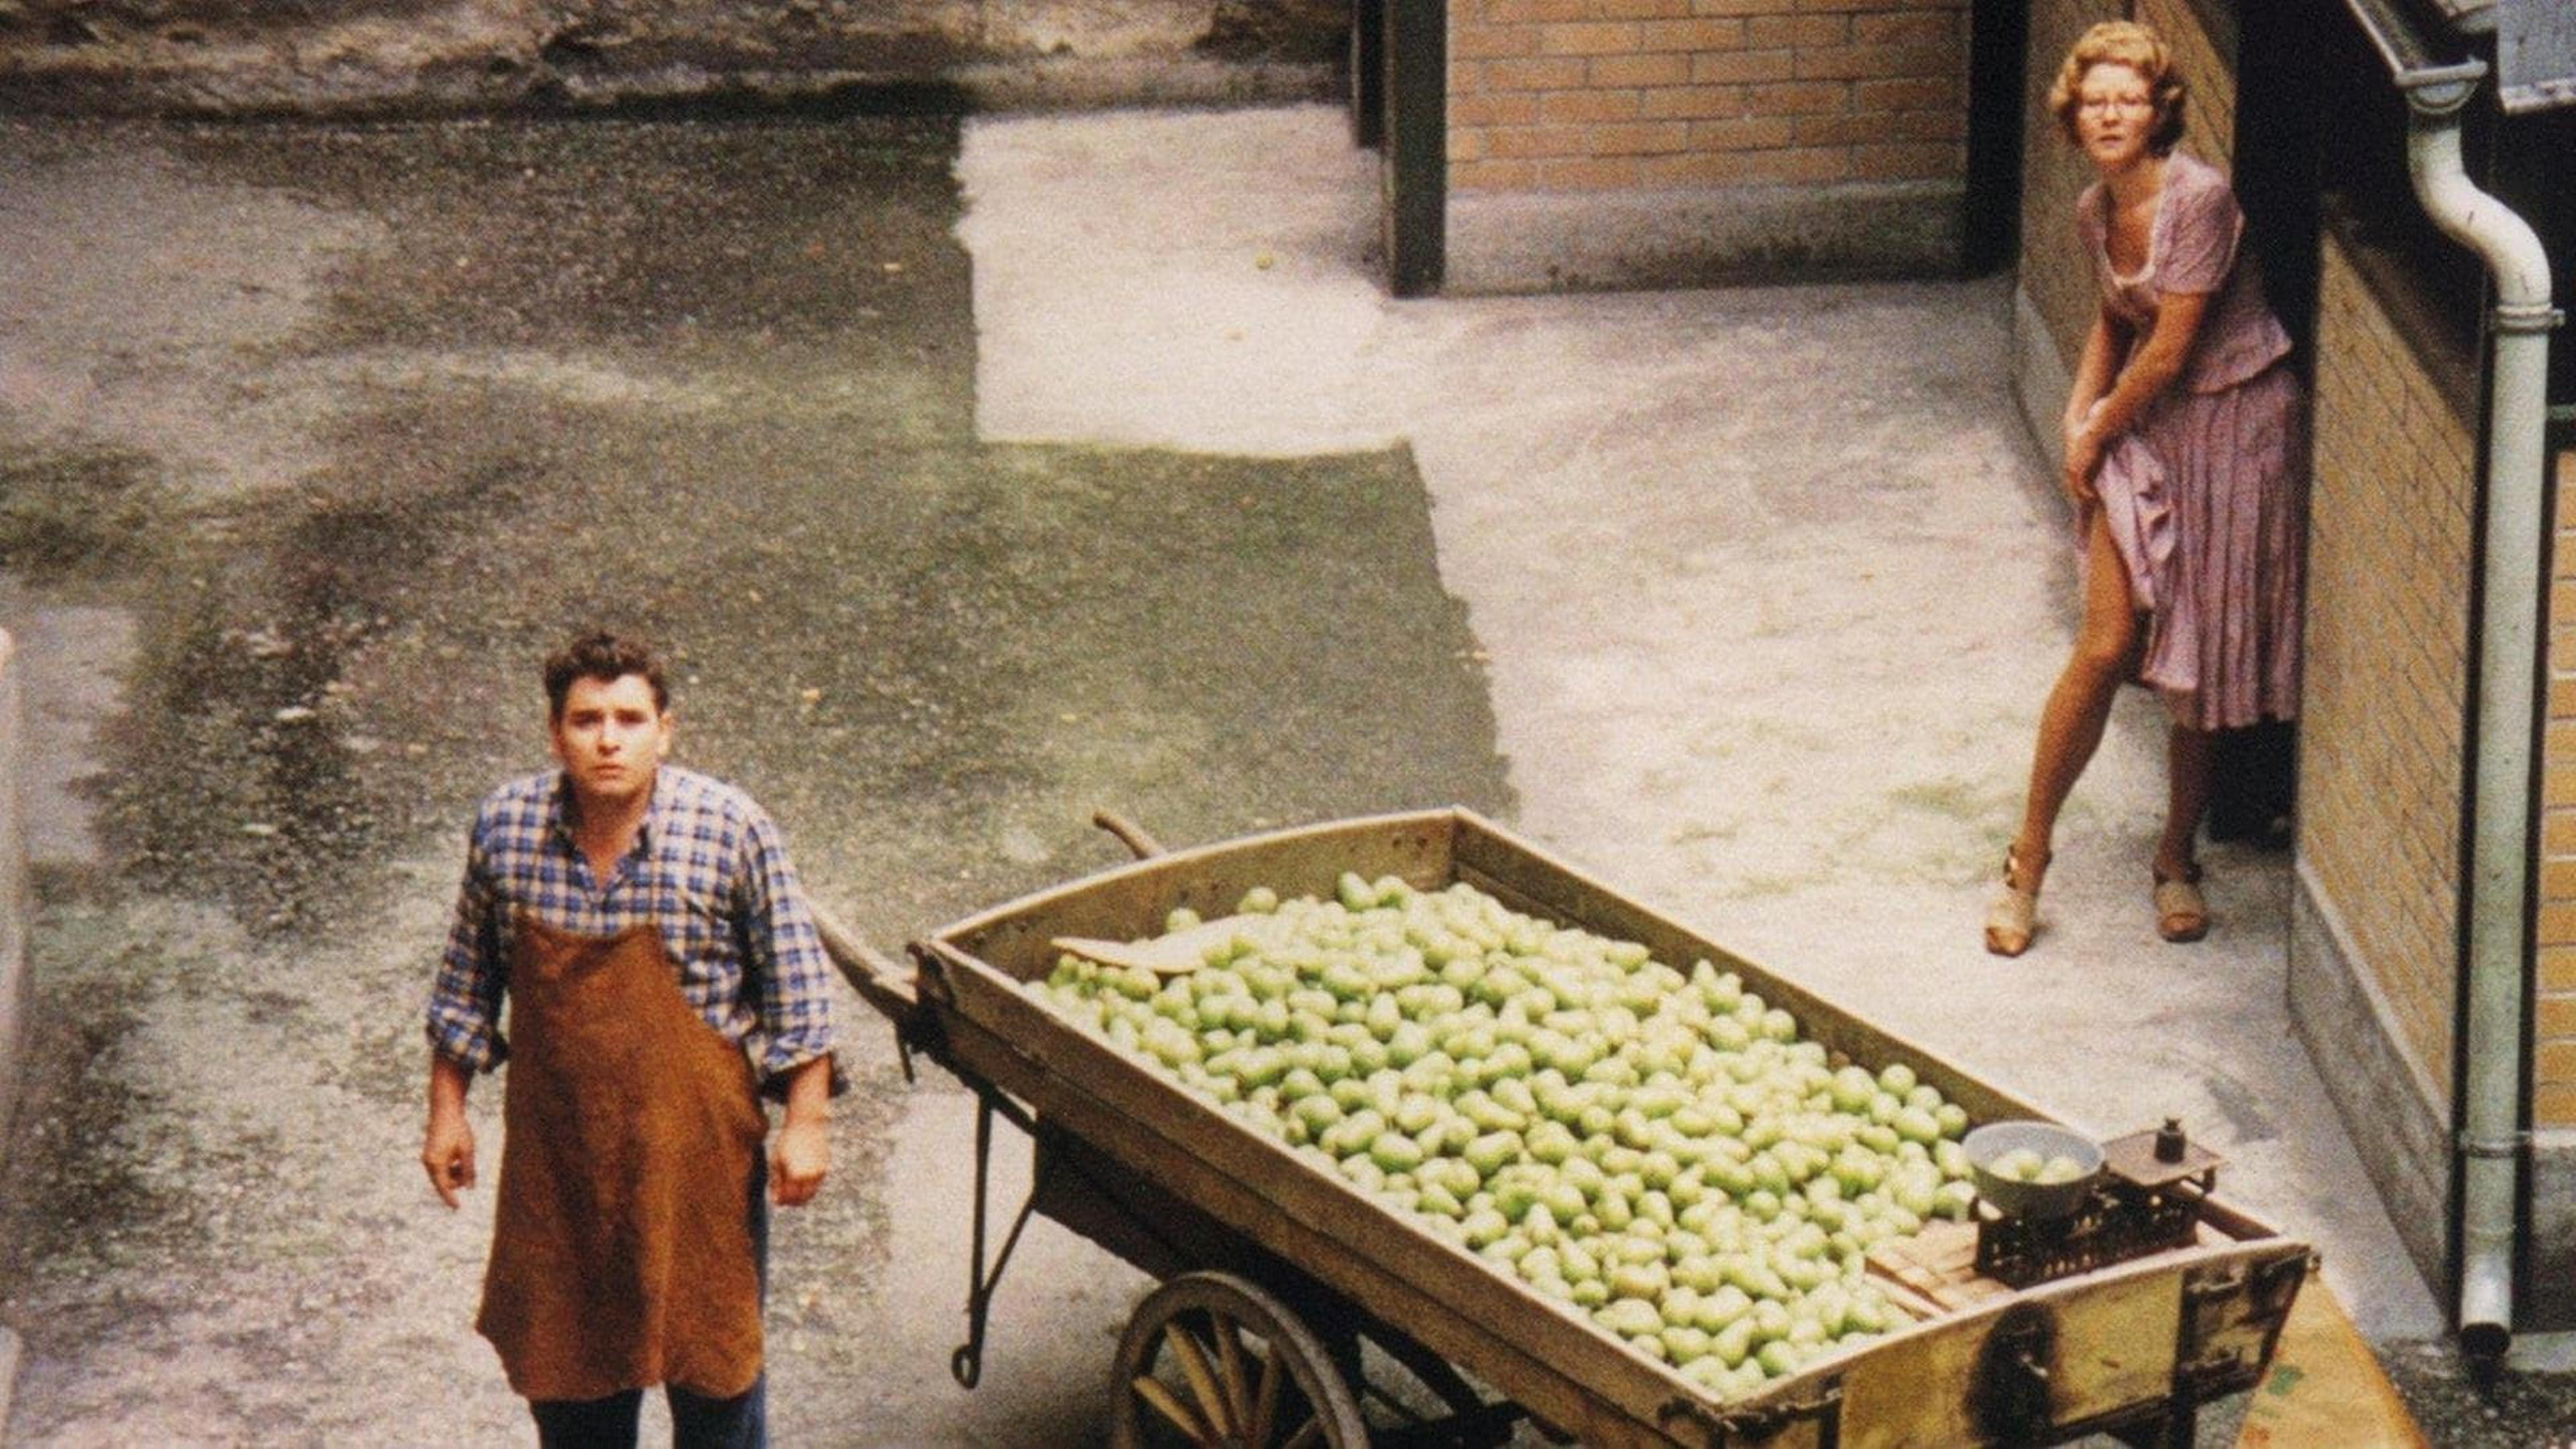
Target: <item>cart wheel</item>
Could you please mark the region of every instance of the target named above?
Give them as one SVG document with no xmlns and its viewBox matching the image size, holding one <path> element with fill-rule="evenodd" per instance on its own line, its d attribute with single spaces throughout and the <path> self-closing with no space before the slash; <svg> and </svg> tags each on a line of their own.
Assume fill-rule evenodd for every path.
<svg viewBox="0 0 2576 1449">
<path fill-rule="evenodd" d="M 1118 1347 L 1113 1384 L 1112 1444 L 1117 1449 L 1179 1444 L 1249 1449 L 1362 1449 L 1369 1441 L 1359 1405 L 1321 1340 L 1275 1298 L 1245 1279 L 1212 1271 L 1175 1276 L 1148 1295 L 1131 1315 Z"/>
</svg>

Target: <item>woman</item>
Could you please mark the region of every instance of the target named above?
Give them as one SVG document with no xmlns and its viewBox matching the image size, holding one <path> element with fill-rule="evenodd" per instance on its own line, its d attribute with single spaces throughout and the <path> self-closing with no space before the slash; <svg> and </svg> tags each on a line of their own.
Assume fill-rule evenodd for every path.
<svg viewBox="0 0 2576 1449">
<path fill-rule="evenodd" d="M 2200 940 L 2210 924 L 2193 847 L 2209 789 L 2212 731 L 2296 716 L 2304 463 L 2301 388 L 2286 361 L 2290 339 L 2263 301 L 2255 266 L 2240 246 L 2244 220 L 2221 172 L 2173 148 L 2183 129 L 2184 85 L 2161 38 L 2140 24 L 2108 21 L 2084 33 L 2066 59 L 2049 96 L 2054 115 L 2100 176 L 2077 202 L 2077 225 L 2101 293 L 2064 414 L 2064 490 L 2075 506 L 2083 552 L 2084 615 L 2071 657 L 2044 705 L 2024 816 L 1984 923 L 1987 950 L 2012 957 L 2029 947 L 2058 811 L 2099 744 L 2114 693 L 2125 679 L 2155 687 L 2170 713 L 2168 810 L 2149 868 L 2157 932 L 2168 941 Z"/>
</svg>

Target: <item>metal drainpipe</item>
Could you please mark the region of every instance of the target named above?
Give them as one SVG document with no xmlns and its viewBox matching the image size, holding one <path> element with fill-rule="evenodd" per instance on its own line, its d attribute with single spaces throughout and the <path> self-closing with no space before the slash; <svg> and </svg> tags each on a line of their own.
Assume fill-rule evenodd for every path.
<svg viewBox="0 0 2576 1449">
<path fill-rule="evenodd" d="M 2527 904 L 2532 852 L 2528 809 L 2546 537 L 2545 448 L 2548 333 L 2556 324 L 2546 254 L 2530 226 L 2467 178 L 2461 155 L 2461 112 L 2488 72 L 2482 61 L 2437 65 L 2408 20 L 2386 0 L 2346 0 L 2382 54 L 2409 104 L 2408 156 L 2412 184 L 2430 219 L 2484 262 L 2497 288 L 2488 421 L 2481 629 L 2476 641 L 2478 715 L 2469 803 L 2468 959 L 2458 1144 L 2461 1161 L 2461 1278 L 2458 1311 L 2463 1352 L 2490 1368 L 2508 1348 L 2512 1331 L 2518 1175 L 2528 1138 L 2521 1126 Z"/>
</svg>

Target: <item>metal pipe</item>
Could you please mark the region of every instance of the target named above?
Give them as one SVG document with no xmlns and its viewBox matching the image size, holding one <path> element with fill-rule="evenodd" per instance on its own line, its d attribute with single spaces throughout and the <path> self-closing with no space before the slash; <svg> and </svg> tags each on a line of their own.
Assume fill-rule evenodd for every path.
<svg viewBox="0 0 2576 1449">
<path fill-rule="evenodd" d="M 2347 0 L 2407 97 L 2409 178 L 2426 213 L 2445 234 L 2477 254 L 2494 280 L 2497 296 L 2486 443 L 2483 553 L 2478 586 L 2477 725 L 2466 822 L 2468 934 L 2459 1111 L 2461 1270 L 2458 1310 L 2463 1351 L 2489 1366 L 2502 1358 L 2512 1332 L 2518 1180 L 2529 1138 L 2521 1126 L 2524 1017 L 2532 847 L 2529 812 L 2546 551 L 2545 441 L 2548 333 L 2556 323 L 2547 257 L 2532 227 L 2469 179 L 2461 155 L 2461 111 L 2487 71 L 2480 61 L 2438 65 L 2412 26 L 2387 0 Z"/>
</svg>

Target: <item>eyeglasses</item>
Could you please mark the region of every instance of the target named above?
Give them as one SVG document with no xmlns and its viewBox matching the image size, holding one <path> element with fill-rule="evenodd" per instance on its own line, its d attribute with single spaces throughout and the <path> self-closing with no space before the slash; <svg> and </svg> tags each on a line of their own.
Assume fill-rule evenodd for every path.
<svg viewBox="0 0 2576 1449">
<path fill-rule="evenodd" d="M 2155 107 L 2151 98 L 2134 96 L 2094 96 L 2081 98 L 2076 106 L 2079 111 L 2096 113 L 2112 111 L 2135 112 L 2151 111 Z"/>
</svg>

